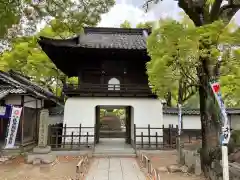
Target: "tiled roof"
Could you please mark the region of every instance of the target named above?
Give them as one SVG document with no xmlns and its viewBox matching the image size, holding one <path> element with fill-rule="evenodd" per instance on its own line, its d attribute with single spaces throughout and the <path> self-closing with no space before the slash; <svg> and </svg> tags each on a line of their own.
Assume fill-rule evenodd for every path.
<svg viewBox="0 0 240 180">
<path fill-rule="evenodd" d="M 23 92 L 25 93 L 29 93 L 40 98 L 45 99 L 49 99 L 56 102 L 60 102 L 61 100 L 52 93 L 51 92 L 46 90 L 35 84 L 29 80 L 25 77 L 13 71 L 8 72 L 8 73 L 1 71 L 0 72 L 0 80 L 4 82 L 4 83 L 8 85 L 1 89 L 3 94 L 14 93 L 14 94 Z M 8 91 L 8 93 L 6 92 Z"/>
<path fill-rule="evenodd" d="M 38 92 L 31 88 L 27 85 L 21 83 L 15 79 L 8 73 L 1 71 L 0 72 L 0 80 L 1 80 L 9 85 L 10 85 L 16 88 L 20 88 L 28 92 L 33 94 L 33 95 L 43 98 L 47 98 L 44 95 Z"/>
<path fill-rule="evenodd" d="M 194 109 L 182 108 L 182 114 L 185 115 L 200 115 L 200 110 L 198 109 Z M 178 113 L 178 109 L 176 108 L 165 107 L 164 109 L 163 107 L 163 112 L 164 114 L 168 114 L 177 115 Z M 236 114 L 240 114 L 240 108 L 227 108 L 227 113 L 229 114 L 233 114 L 231 115 L 235 114 L 238 115 Z"/>
<path fill-rule="evenodd" d="M 84 33 L 83 33 L 78 36 L 77 37 L 64 40 L 48 39 L 50 38 L 40 37 L 40 39 L 39 43 L 42 47 L 44 44 L 50 44 L 55 46 L 78 47 L 89 48 L 112 49 L 123 49 L 142 50 L 146 50 L 146 38 L 145 36 L 151 32 L 147 29 L 142 29 L 134 28 L 136 29 L 118 28 L 111 28 L 91 27 L 88 27 L 84 28 Z"/>
<path fill-rule="evenodd" d="M 122 31 L 119 27 L 118 31 L 112 31 L 112 33 L 110 33 L 112 28 L 99 29 L 97 28 L 88 28 L 90 29 L 85 29 L 85 33 L 79 36 L 79 46 L 89 48 L 99 48 L 128 49 L 136 49 L 140 50 L 142 49 L 146 49 L 146 38 L 145 38 L 143 33 L 144 29 L 136 29 L 135 31 L 131 31 L 126 29 L 122 29 Z"/>
<path fill-rule="evenodd" d="M 28 78 L 21 75 L 21 74 L 10 70 L 9 73 L 14 79 L 27 86 L 33 90 L 42 94 L 46 97 L 55 97 L 55 95 L 51 92 L 34 83 L 28 79 Z"/>
<path fill-rule="evenodd" d="M 7 86 L 9 87 L 3 86 L 0 85 L 0 99 L 2 99 L 3 98 L 9 94 L 19 94 L 26 93 L 26 91 L 20 88 L 18 88 L 11 86 L 13 87 Z"/>
<path fill-rule="evenodd" d="M 18 94 L 25 93 L 27 92 L 23 89 L 17 86 L 11 85 L 1 84 L 0 87 L 0 99 L 1 99 L 8 95 L 9 94 Z M 2 80 L 1 76 L 0 75 L 0 81 L 4 82 L 6 82 Z"/>
<path fill-rule="evenodd" d="M 4 92 L 17 94 L 26 93 L 26 90 L 23 89 L 19 87 L 19 88 L 12 86 L 10 86 L 0 85 L 0 93 L 6 93 Z"/>
</svg>

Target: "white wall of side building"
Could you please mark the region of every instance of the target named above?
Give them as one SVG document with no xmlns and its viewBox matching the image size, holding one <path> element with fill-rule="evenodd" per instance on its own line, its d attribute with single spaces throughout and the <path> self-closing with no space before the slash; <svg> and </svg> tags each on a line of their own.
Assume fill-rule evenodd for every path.
<svg viewBox="0 0 240 180">
<path fill-rule="evenodd" d="M 117 98 L 105 97 L 102 98 L 98 97 L 72 97 L 68 98 L 65 104 L 64 117 L 64 123 L 69 127 L 79 127 L 80 123 L 84 127 L 94 127 L 96 120 L 96 106 L 131 106 L 131 118 L 132 122 L 131 131 L 131 137 L 133 141 L 134 128 L 133 124 L 136 124 L 136 127 L 145 127 L 145 129 L 150 123 L 151 127 L 159 128 L 162 127 L 163 122 L 162 105 L 160 100 L 148 98 L 123 98 L 115 97 Z M 135 134 L 140 135 L 142 131 L 144 135 L 147 135 L 147 129 L 142 130 L 137 130 Z M 162 134 L 162 130 L 151 130 L 151 134 L 155 135 L 157 131 L 160 137 Z M 90 133 L 90 129 L 86 130 L 82 130 L 81 134 L 86 134 L 87 131 L 92 135 L 94 134 L 94 128 Z M 67 134 L 71 134 L 72 131 L 77 134 L 80 131 L 76 128 L 77 129 L 68 130 Z M 94 138 L 89 138 L 89 142 L 93 142 Z M 135 140 L 140 142 L 141 138 L 139 137 Z M 158 142 L 162 142 L 162 138 L 158 138 Z M 151 141 L 156 142 L 155 136 Z M 148 138 L 144 138 L 144 141 L 148 141 Z M 71 140 L 70 139 L 66 140 L 66 142 Z M 79 138 L 76 138 L 77 143 Z"/>
<path fill-rule="evenodd" d="M 234 130 L 240 130 L 240 115 L 233 115 L 229 116 L 231 128 Z"/>
<path fill-rule="evenodd" d="M 182 118 L 182 123 L 183 129 L 201 129 L 201 125 L 200 116 L 198 115 L 183 115 Z M 163 121 L 164 127 L 169 127 L 169 124 L 172 124 L 175 128 L 177 124 L 178 126 L 178 115 L 172 114 L 164 114 L 163 117 Z"/>
<path fill-rule="evenodd" d="M 35 108 L 42 108 L 43 104 L 43 100 L 36 100 L 35 98 L 28 96 L 25 95 L 24 98 L 24 107 Z M 21 95 L 16 95 L 12 94 L 10 95 L 9 95 L 5 98 L 4 99 L 6 104 L 19 105 L 21 105 Z"/>
</svg>

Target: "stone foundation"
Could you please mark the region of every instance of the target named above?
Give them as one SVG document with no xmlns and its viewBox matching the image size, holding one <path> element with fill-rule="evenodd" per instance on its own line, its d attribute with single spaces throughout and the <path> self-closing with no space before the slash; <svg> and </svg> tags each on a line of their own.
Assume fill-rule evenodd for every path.
<svg viewBox="0 0 240 180">
<path fill-rule="evenodd" d="M 26 163 L 31 164 L 35 164 L 33 165 L 40 164 L 49 164 L 55 161 L 56 159 L 56 155 L 52 153 L 44 154 L 37 154 L 31 153 L 33 154 L 28 154 L 25 159 Z"/>
<path fill-rule="evenodd" d="M 35 164 L 49 164 L 55 161 L 56 157 L 56 155 L 52 154 L 51 151 L 51 147 L 49 146 L 47 146 L 48 128 L 48 124 L 49 114 L 48 110 L 44 109 L 40 112 L 39 132 L 39 135 L 38 146 L 33 149 L 33 153 L 27 154 L 26 159 L 26 163 Z"/>
<path fill-rule="evenodd" d="M 200 154 L 195 151 L 193 151 L 181 149 L 181 154 L 180 158 L 181 160 L 181 164 L 182 164 L 193 170 L 193 171 L 196 175 L 200 175 L 202 171 L 201 172 L 201 167 Z M 222 167 L 220 163 L 221 162 L 213 162 L 211 168 L 210 170 L 209 168 L 210 175 L 210 179 L 213 180 L 222 180 Z M 240 178 L 240 164 L 236 163 L 229 163 L 229 173 L 230 179 L 228 180 L 239 180 Z"/>
</svg>

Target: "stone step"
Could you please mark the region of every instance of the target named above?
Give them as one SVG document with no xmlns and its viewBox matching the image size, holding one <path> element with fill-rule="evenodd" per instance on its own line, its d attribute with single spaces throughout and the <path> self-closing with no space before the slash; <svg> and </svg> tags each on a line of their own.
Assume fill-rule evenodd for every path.
<svg viewBox="0 0 240 180">
<path fill-rule="evenodd" d="M 135 151 L 133 150 L 127 150 L 129 151 L 124 150 L 120 151 L 121 150 L 95 150 L 94 153 L 115 153 L 122 154 L 135 153 Z"/>
<path fill-rule="evenodd" d="M 96 148 L 94 152 L 97 153 L 115 153 L 122 154 L 135 153 L 135 151 L 133 150 L 106 150 L 100 149 L 102 150 L 96 150 Z"/>
<path fill-rule="evenodd" d="M 135 153 L 93 153 L 93 157 L 105 158 L 110 157 L 115 157 L 130 158 L 136 158 L 137 157 Z"/>
</svg>

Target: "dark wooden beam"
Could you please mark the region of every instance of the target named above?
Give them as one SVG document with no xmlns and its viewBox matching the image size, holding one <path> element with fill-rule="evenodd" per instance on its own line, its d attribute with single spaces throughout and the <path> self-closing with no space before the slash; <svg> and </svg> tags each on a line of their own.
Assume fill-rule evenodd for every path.
<svg viewBox="0 0 240 180">
<path fill-rule="evenodd" d="M 21 96 L 21 103 L 22 111 L 20 121 L 19 125 L 20 124 L 19 128 L 20 132 L 19 130 L 20 134 L 20 146 L 24 145 L 23 144 L 24 136 L 24 121 L 25 117 L 24 108 L 25 102 L 24 104 L 25 98 L 24 97 L 26 96 L 22 95 Z"/>
</svg>

